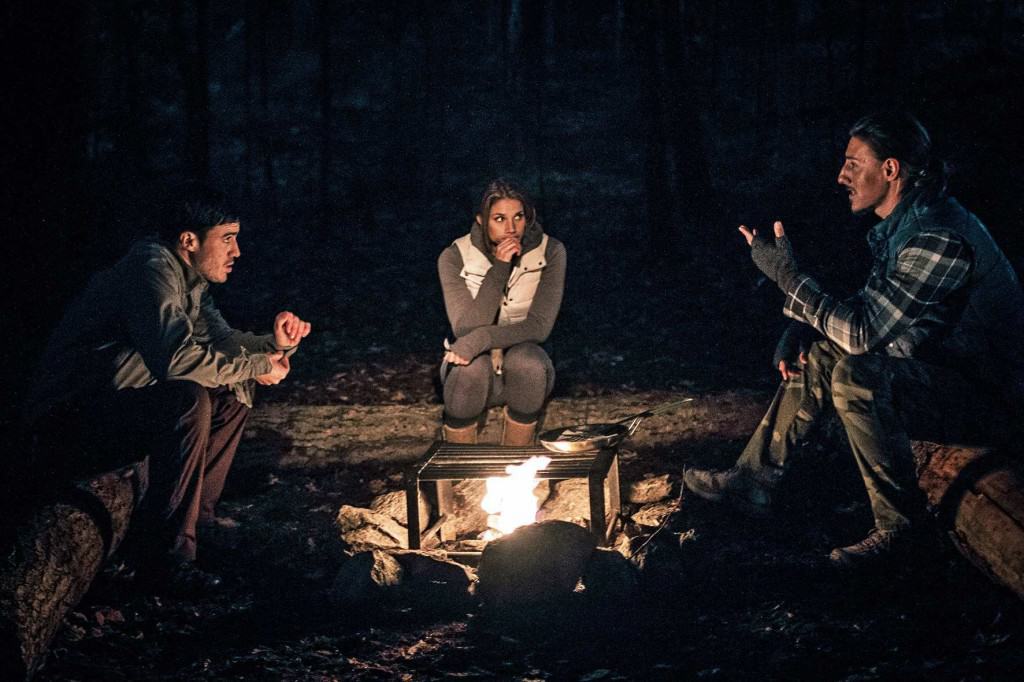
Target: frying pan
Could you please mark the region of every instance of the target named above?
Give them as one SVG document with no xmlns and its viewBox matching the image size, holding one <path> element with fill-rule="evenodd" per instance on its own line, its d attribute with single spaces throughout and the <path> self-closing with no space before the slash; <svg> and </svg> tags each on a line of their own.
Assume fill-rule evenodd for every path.
<svg viewBox="0 0 1024 682">
<path fill-rule="evenodd" d="M 589 451 L 616 446 L 634 433 L 642 421 L 651 416 L 663 413 L 695 399 L 691 398 L 664 403 L 612 423 L 593 423 L 563 427 L 546 431 L 539 436 L 540 443 L 547 449 L 554 452 L 569 453 Z"/>
</svg>

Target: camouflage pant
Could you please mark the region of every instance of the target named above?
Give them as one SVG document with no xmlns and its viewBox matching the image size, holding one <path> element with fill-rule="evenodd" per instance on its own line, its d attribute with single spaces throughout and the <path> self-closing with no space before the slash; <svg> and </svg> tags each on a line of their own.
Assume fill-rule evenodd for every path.
<svg viewBox="0 0 1024 682">
<path fill-rule="evenodd" d="M 945 442 L 976 442 L 984 440 L 996 411 L 990 398 L 956 371 L 915 360 L 876 355 L 849 355 L 827 340 L 812 345 L 802 376 L 782 382 L 767 412 L 736 464 L 766 485 L 774 485 L 789 466 L 797 445 L 812 435 L 828 409 L 834 409 L 843 424 L 869 497 L 877 528 L 891 529 L 910 525 L 912 517 L 920 515 L 919 496 L 910 445 L 911 438 Z"/>
</svg>

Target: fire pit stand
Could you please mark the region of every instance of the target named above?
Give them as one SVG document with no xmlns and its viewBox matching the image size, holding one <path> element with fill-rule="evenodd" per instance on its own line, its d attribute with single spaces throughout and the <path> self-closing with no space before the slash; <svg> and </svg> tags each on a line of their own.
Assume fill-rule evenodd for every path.
<svg viewBox="0 0 1024 682">
<path fill-rule="evenodd" d="M 575 453 L 554 453 L 541 446 L 504 446 L 488 444 L 459 444 L 435 440 L 420 460 L 406 469 L 405 480 L 408 520 L 408 544 L 411 549 L 419 549 L 425 540 L 436 533 L 442 542 L 453 539 L 447 526 L 451 516 L 453 504 L 451 481 L 506 476 L 505 466 L 521 464 L 533 456 L 548 456 L 551 460 L 550 466 L 536 473 L 537 479 L 558 479 L 587 478 L 589 482 L 590 529 L 600 544 L 607 545 L 616 528 L 621 504 L 620 499 L 617 448 Z M 422 533 L 419 512 L 419 484 L 422 480 L 437 482 L 438 520 Z"/>
</svg>

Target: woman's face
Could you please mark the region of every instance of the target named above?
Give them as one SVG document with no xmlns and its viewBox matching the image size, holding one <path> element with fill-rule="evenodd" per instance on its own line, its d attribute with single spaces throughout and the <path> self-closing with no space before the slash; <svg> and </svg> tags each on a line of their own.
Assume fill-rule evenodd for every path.
<svg viewBox="0 0 1024 682">
<path fill-rule="evenodd" d="M 513 238 L 520 242 L 525 230 L 526 224 L 524 208 L 522 202 L 517 199 L 499 199 L 491 205 L 486 228 L 488 237 L 493 244 L 497 244 L 508 238 Z"/>
</svg>

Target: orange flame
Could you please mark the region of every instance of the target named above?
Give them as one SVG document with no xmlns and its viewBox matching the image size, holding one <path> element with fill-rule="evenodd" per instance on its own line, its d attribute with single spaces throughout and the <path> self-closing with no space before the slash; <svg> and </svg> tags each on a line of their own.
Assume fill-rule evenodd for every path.
<svg viewBox="0 0 1024 682">
<path fill-rule="evenodd" d="M 534 456 L 519 465 L 510 465 L 505 468 L 508 477 L 491 477 L 486 480 L 487 491 L 480 505 L 488 514 L 488 530 L 480 537 L 488 541 L 509 533 L 521 526 L 535 522 L 538 505 L 538 501 L 533 492 L 537 484 L 536 473 L 546 468 L 552 460 L 546 456 Z"/>
</svg>

